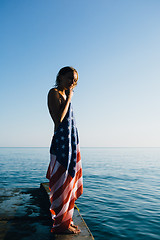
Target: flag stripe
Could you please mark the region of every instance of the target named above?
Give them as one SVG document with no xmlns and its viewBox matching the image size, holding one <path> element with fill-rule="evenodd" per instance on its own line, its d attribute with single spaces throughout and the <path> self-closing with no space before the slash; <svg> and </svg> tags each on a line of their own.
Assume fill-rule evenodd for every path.
<svg viewBox="0 0 160 240">
<path fill-rule="evenodd" d="M 52 172 L 54 168 L 56 161 L 56 156 L 51 154 L 50 155 L 50 161 L 48 169 L 46 176 L 46 178 L 50 179 L 51 177 Z"/>
</svg>

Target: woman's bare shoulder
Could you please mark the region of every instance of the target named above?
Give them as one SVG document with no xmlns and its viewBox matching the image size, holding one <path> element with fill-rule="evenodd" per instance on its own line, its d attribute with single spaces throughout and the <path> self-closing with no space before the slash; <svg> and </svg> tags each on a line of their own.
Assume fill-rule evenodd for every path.
<svg viewBox="0 0 160 240">
<path fill-rule="evenodd" d="M 49 94 L 58 94 L 58 89 L 56 88 L 51 88 L 48 93 Z"/>
<path fill-rule="evenodd" d="M 54 97 L 55 98 L 59 98 L 59 93 L 57 88 L 54 88 L 50 89 L 48 93 L 48 97 L 50 98 Z"/>
</svg>

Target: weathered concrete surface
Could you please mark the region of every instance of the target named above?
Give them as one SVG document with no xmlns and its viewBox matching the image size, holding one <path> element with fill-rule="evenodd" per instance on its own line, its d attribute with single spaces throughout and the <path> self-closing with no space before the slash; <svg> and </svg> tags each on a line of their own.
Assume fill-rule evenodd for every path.
<svg viewBox="0 0 160 240">
<path fill-rule="evenodd" d="M 53 235 L 49 232 L 52 225 L 49 210 L 49 205 L 48 201 L 43 192 L 39 189 L 0 189 L 0 240 L 41 240 L 55 239 Z"/>
<path fill-rule="evenodd" d="M 0 240 L 48 240 L 53 239 L 57 240 L 87 239 L 85 240 L 93 239 L 92 236 L 86 226 L 77 209 L 75 209 L 73 219 L 76 225 L 78 225 L 81 230 L 81 233 L 77 235 L 53 235 L 50 231 L 52 225 L 52 221 L 49 210 L 50 203 L 49 202 L 48 196 L 44 190 L 42 185 L 41 188 L 27 189 L 6 189 L 4 188 L 0 189 Z M 46 187 L 47 190 L 47 184 Z"/>
</svg>

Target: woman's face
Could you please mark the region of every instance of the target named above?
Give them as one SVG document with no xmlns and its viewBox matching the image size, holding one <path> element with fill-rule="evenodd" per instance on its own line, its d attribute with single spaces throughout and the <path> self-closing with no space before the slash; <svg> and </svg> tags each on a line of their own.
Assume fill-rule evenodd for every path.
<svg viewBox="0 0 160 240">
<path fill-rule="evenodd" d="M 69 72 L 61 76 L 60 86 L 64 88 L 62 89 L 68 90 L 66 89 L 73 88 L 75 87 L 78 80 L 78 75 L 74 70 L 73 72 Z"/>
</svg>

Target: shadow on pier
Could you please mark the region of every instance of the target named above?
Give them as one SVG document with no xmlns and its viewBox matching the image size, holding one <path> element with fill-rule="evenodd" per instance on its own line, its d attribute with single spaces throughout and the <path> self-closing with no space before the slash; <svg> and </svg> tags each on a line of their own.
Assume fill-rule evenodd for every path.
<svg viewBox="0 0 160 240">
<path fill-rule="evenodd" d="M 49 202 L 46 195 L 42 192 L 40 188 L 35 188 L 33 189 L 0 189 L 0 239 L 7 240 L 19 240 L 24 239 L 22 240 L 28 239 L 32 240 L 33 239 L 55 239 L 53 235 L 49 232 L 52 225 L 52 221 L 50 216 L 49 207 Z"/>
<path fill-rule="evenodd" d="M 47 183 L 41 184 L 41 188 L 17 189 L 9 189 L 1 188 L 0 191 L 0 240 L 48 240 L 53 239 L 60 240 L 83 239 L 93 239 L 93 237 L 86 225 L 78 210 L 75 205 L 75 209 L 73 219 L 75 223 L 80 227 L 81 233 L 77 235 L 55 235 L 50 232 L 53 223 L 50 214 L 49 210 L 50 204 L 48 196 L 47 187 Z"/>
</svg>

